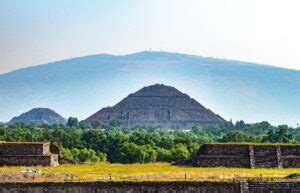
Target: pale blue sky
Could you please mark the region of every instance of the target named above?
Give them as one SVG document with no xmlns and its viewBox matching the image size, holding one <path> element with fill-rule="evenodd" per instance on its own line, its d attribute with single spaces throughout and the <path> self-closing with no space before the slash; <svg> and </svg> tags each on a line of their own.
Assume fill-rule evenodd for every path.
<svg viewBox="0 0 300 193">
<path fill-rule="evenodd" d="M 299 0 L 152 0 L 50 0 L 0 0 L 0 73 L 6 72 L 23 67 L 79 56 L 101 53 L 126 54 L 151 49 L 185 53 L 222 58 L 234 59 L 268 64 L 295 69 L 300 69 L 300 27 L 299 22 L 300 14 L 299 10 L 300 4 Z"/>
</svg>

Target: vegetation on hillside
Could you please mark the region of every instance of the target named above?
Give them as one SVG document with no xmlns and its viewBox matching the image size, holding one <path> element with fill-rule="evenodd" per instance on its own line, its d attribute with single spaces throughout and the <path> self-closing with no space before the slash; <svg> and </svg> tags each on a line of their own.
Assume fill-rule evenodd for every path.
<svg viewBox="0 0 300 193">
<path fill-rule="evenodd" d="M 243 121 L 239 121 L 234 124 L 229 123 L 225 125 L 216 125 L 207 127 L 195 126 L 191 131 L 181 130 L 168 130 L 141 126 L 129 129 L 120 129 L 118 122 L 112 122 L 110 126 L 106 127 L 101 127 L 97 125 L 93 128 L 85 128 L 80 124 L 76 118 L 69 118 L 67 125 L 44 125 L 38 126 L 21 123 L 15 123 L 8 126 L 0 126 L 0 141 L 9 141 L 14 142 L 23 141 L 32 142 L 49 141 L 57 145 L 61 150 L 61 154 L 65 157 L 78 162 L 87 162 L 108 161 L 112 163 L 136 163 L 159 162 L 167 162 L 179 164 L 188 163 L 196 154 L 201 144 L 216 142 L 245 142 L 276 143 L 300 143 L 300 128 L 291 128 L 285 125 L 273 126 L 267 122 L 263 122 L 252 124 L 247 124 Z"/>
</svg>

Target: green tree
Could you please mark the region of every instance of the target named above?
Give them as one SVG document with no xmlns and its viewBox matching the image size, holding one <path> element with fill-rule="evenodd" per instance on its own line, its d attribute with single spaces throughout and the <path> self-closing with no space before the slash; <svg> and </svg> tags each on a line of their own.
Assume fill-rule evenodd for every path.
<svg viewBox="0 0 300 193">
<path fill-rule="evenodd" d="M 106 150 L 106 146 L 107 142 L 106 140 L 106 136 L 105 136 L 103 131 L 99 129 L 88 129 L 83 132 L 81 136 L 81 140 L 82 140 L 85 147 L 89 149 L 92 149 L 98 152 L 105 152 Z"/>
<path fill-rule="evenodd" d="M 75 161 L 72 153 L 69 149 L 61 147 L 60 148 L 60 153 L 62 156 L 62 157 Z"/>
<path fill-rule="evenodd" d="M 232 132 L 225 134 L 221 136 L 218 140 L 220 142 L 259 142 L 261 141 L 261 137 L 259 137 L 254 135 L 248 134 L 241 132 Z"/>
<path fill-rule="evenodd" d="M 72 157 L 73 155 L 73 160 L 77 162 L 96 162 L 100 160 L 101 159 L 97 156 L 95 151 L 90 149 L 85 149 L 87 148 L 81 149 L 73 148 L 71 151 Z"/>
<path fill-rule="evenodd" d="M 161 148 L 158 147 L 156 150 L 157 154 L 157 161 L 166 162 L 171 162 L 172 160 L 172 155 L 170 150 L 168 150 Z"/>
<path fill-rule="evenodd" d="M 172 148 L 171 153 L 172 157 L 172 161 L 177 164 L 181 164 L 185 163 L 188 159 L 190 155 L 188 150 L 186 146 L 187 145 L 181 144 L 176 144 L 174 148 Z"/>
<path fill-rule="evenodd" d="M 125 143 L 119 150 L 118 155 L 119 153 L 119 159 L 121 163 L 133 163 L 137 162 L 142 163 L 146 155 L 146 153 L 137 145 L 131 142 L 127 143 Z"/>
<path fill-rule="evenodd" d="M 75 117 L 69 117 L 67 122 L 67 126 L 71 127 L 69 128 L 74 128 L 78 127 L 78 125 L 79 123 L 77 118 Z"/>
</svg>

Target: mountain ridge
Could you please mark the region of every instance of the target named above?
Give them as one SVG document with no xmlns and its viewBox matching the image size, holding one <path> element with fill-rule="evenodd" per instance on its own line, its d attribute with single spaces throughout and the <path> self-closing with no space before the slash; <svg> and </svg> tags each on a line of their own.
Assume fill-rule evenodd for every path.
<svg viewBox="0 0 300 193">
<path fill-rule="evenodd" d="M 90 57 L 105 57 L 109 58 L 120 57 L 125 57 L 138 55 L 142 54 L 153 53 L 174 54 L 179 55 L 193 57 L 199 58 L 216 60 L 225 61 L 236 63 L 242 63 L 248 65 L 253 65 L 257 66 L 266 67 L 276 68 L 284 70 L 300 71 L 299 69 L 296 69 L 283 67 L 272 65 L 261 63 L 257 63 L 249 61 L 240 60 L 234 59 L 221 58 L 209 56 L 204 56 L 193 54 L 188 54 L 175 52 L 159 51 L 141 51 L 139 52 L 127 54 L 111 54 L 105 53 L 93 54 L 81 56 L 74 57 L 58 60 L 46 62 L 41 64 L 33 65 L 12 70 L 4 73 L 0 73 L 0 76 L 3 75 L 16 72 L 18 71 L 25 70 L 31 68 L 38 67 L 46 65 L 50 65 L 54 63 L 61 62 L 66 62 L 71 60 L 82 59 Z"/>
<path fill-rule="evenodd" d="M 55 62 L 48 64 L 36 66 L 0 75 L 0 121 L 6 121 L 16 114 L 20 113 L 37 106 L 45 106 L 59 111 L 66 117 L 75 116 L 83 120 L 92 113 L 103 107 L 115 104 L 123 98 L 127 93 L 131 93 L 146 85 L 161 83 L 172 86 L 188 94 L 228 120 L 237 120 L 242 119 L 248 122 L 269 121 L 274 124 L 296 124 L 300 110 L 296 108 L 299 104 L 300 90 L 300 71 L 264 65 L 258 65 L 251 63 L 178 54 L 161 52 L 144 52 L 133 55 L 124 55 L 120 56 L 106 55 L 88 56 Z"/>
</svg>

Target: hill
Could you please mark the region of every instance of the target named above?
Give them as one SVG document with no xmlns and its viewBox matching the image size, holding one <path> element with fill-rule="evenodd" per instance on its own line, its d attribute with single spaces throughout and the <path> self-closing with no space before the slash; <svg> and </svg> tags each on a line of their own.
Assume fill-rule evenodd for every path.
<svg viewBox="0 0 300 193">
<path fill-rule="evenodd" d="M 147 125 L 158 126 L 162 128 L 177 129 L 191 129 L 195 124 L 204 125 L 211 125 L 225 122 L 225 120 L 208 109 L 207 109 L 195 100 L 173 87 L 167 86 L 160 84 L 155 84 L 141 89 L 134 93 L 128 96 L 116 105 L 112 107 L 102 109 L 85 120 L 84 122 L 90 125 L 94 122 L 98 121 L 100 123 L 108 125 L 111 121 L 115 120 L 120 122 L 122 127 L 130 128 L 139 125 Z"/>
<path fill-rule="evenodd" d="M 273 124 L 279 124 L 286 123 L 294 126 L 299 121 L 300 107 L 300 71 L 280 68 L 243 62 L 163 52 L 141 52 L 135 54 L 118 56 L 102 54 L 77 58 L 26 68 L 0 75 L 0 121 L 6 121 L 15 115 L 37 106 L 46 106 L 62 113 L 65 117 L 75 116 L 81 119 L 85 119 L 94 112 L 106 106 L 115 104 L 129 94 L 145 86 L 160 83 L 173 86 L 196 99 L 213 111 L 218 113 L 227 120 L 238 120 L 242 119 L 248 122 L 269 121 Z"/>
<path fill-rule="evenodd" d="M 18 116 L 13 118 L 9 123 L 10 124 L 17 122 L 21 122 L 29 124 L 33 124 L 40 125 L 44 123 L 46 123 L 50 125 L 57 124 L 66 124 L 66 119 L 54 111 L 50 109 L 46 108 L 35 108 L 31 110 Z"/>
</svg>

